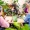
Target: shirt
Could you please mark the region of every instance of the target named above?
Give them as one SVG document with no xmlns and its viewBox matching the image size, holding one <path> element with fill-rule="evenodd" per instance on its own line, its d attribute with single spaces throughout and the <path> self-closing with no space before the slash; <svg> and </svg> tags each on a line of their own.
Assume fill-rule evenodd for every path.
<svg viewBox="0 0 30 30">
<path fill-rule="evenodd" d="M 28 13 L 25 18 L 24 21 L 29 23 L 29 27 L 30 25 L 30 13 Z"/>
<path fill-rule="evenodd" d="M 9 27 L 9 23 L 5 21 L 5 20 L 1 15 L 0 18 L 0 26 L 3 27 L 8 28 Z"/>
<path fill-rule="evenodd" d="M 27 8 L 25 8 L 24 11 L 26 13 L 28 13 Z"/>
</svg>

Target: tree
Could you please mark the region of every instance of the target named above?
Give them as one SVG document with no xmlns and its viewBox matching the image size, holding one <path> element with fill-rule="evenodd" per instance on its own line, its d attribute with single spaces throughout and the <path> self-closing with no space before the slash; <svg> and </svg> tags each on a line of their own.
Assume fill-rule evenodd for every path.
<svg viewBox="0 0 30 30">
<path fill-rule="evenodd" d="M 6 4 L 4 5 L 3 6 L 4 9 L 8 9 L 8 5 Z"/>
<path fill-rule="evenodd" d="M 18 2 L 18 0 L 14 0 L 14 3 Z"/>
<path fill-rule="evenodd" d="M 0 5 L 4 4 L 5 3 L 1 0 L 0 1 Z"/>
</svg>

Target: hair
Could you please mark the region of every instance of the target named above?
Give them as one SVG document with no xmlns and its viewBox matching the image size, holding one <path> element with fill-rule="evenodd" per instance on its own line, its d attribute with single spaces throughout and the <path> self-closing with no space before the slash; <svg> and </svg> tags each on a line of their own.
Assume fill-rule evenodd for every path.
<svg viewBox="0 0 30 30">
<path fill-rule="evenodd" d="M 9 7 L 15 9 L 13 11 L 13 15 L 17 15 L 18 13 L 18 11 L 16 7 L 17 7 L 17 5 L 13 3 L 14 4 L 10 5 L 11 6 Z M 16 14 L 15 12 L 16 10 Z M 14 7 L 15 8 L 13 8 L 13 7 Z"/>
<path fill-rule="evenodd" d="M 14 7 L 14 11 L 16 11 L 15 15 L 16 14 L 17 16 L 18 12 L 18 9 L 16 7 L 18 6 L 16 4 L 12 4 L 12 7 Z"/>
</svg>

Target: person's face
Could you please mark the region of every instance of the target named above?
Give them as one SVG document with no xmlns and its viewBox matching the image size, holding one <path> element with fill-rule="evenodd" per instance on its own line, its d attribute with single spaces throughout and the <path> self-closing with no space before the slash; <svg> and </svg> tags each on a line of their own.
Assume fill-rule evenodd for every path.
<svg viewBox="0 0 30 30">
<path fill-rule="evenodd" d="M 14 10 L 14 7 L 12 7 L 12 10 Z"/>
</svg>

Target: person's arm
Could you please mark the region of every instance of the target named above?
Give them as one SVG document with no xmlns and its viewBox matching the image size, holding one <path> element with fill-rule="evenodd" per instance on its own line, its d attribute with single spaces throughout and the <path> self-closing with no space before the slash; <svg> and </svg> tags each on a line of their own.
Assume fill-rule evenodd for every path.
<svg viewBox="0 0 30 30">
<path fill-rule="evenodd" d="M 5 21 L 6 20 L 2 17 L 0 17 L 1 28 L 2 27 L 8 28 L 9 27 L 9 23 Z"/>
</svg>

